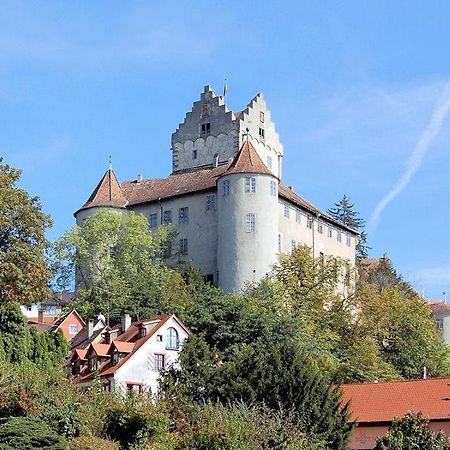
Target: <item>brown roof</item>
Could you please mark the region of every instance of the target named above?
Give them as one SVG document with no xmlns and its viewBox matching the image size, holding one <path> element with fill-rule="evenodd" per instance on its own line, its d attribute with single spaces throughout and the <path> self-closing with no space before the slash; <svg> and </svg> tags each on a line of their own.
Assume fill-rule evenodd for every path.
<svg viewBox="0 0 450 450">
<path fill-rule="evenodd" d="M 124 342 L 115 340 L 111 345 L 110 351 L 110 353 L 114 347 L 118 352 L 123 353 L 131 353 L 134 347 L 135 343 L 133 342 Z"/>
<path fill-rule="evenodd" d="M 408 411 L 421 412 L 432 420 L 450 420 L 450 378 L 404 381 L 397 381 L 374 383 L 343 385 L 343 404 L 350 402 L 352 420 L 356 420 L 361 423 L 380 422 L 390 422 L 395 417 L 403 417 Z"/>
<path fill-rule="evenodd" d="M 85 209 L 96 207 L 105 207 L 105 206 L 122 208 L 126 206 L 127 200 L 124 194 L 117 178 L 113 170 L 112 169 L 108 169 L 85 204 L 78 211 Z"/>
<path fill-rule="evenodd" d="M 432 301 L 428 303 L 428 304 L 432 312 L 435 313 L 450 312 L 450 303 L 443 301 Z"/>
<path fill-rule="evenodd" d="M 86 352 L 86 357 L 90 355 L 93 351 L 97 356 L 104 357 L 108 357 L 109 355 L 108 350 L 109 352 L 110 345 L 108 344 L 95 343 L 91 343 L 89 347 Z"/>
<path fill-rule="evenodd" d="M 223 175 L 227 175 L 235 173 L 246 173 L 263 174 L 270 175 L 274 176 L 270 170 L 266 166 L 263 162 L 252 144 L 248 140 L 243 143 L 240 150 L 236 156 Z"/>
<path fill-rule="evenodd" d="M 84 327 L 85 326 L 85 322 L 84 321 L 75 309 L 73 309 L 56 320 L 49 329 L 49 331 L 56 331 L 65 321 L 68 318 L 73 314 L 78 316 L 79 319 L 83 326 Z"/>
</svg>

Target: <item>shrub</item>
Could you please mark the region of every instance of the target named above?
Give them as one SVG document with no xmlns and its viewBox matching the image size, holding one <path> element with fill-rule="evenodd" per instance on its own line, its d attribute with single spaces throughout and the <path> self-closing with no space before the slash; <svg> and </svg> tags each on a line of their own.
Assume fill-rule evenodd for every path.
<svg viewBox="0 0 450 450">
<path fill-rule="evenodd" d="M 91 436 L 81 436 L 83 437 L 74 438 L 70 443 L 70 450 L 119 450 L 119 448 L 113 441 Z"/>
</svg>

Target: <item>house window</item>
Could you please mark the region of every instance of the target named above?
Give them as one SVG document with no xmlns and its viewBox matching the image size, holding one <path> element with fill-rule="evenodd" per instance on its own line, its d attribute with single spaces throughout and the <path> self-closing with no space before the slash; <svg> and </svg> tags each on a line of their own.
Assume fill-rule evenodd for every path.
<svg viewBox="0 0 450 450">
<path fill-rule="evenodd" d="M 188 223 L 188 216 L 189 208 L 187 207 L 183 207 L 179 209 L 179 223 L 182 224 L 182 223 L 184 224 Z"/>
<path fill-rule="evenodd" d="M 149 217 L 149 224 L 151 229 L 153 229 L 157 228 L 158 224 L 157 219 L 157 214 L 155 213 L 151 213 Z"/>
<path fill-rule="evenodd" d="M 165 367 L 165 356 L 162 354 L 155 354 L 155 369 L 159 371 L 164 369 Z"/>
<path fill-rule="evenodd" d="M 205 209 L 210 210 L 214 210 L 215 208 L 215 195 L 207 195 L 206 200 L 207 208 Z"/>
<path fill-rule="evenodd" d="M 116 351 L 112 354 L 111 360 L 112 358 L 112 365 L 113 365 L 117 364 L 120 359 L 120 353 Z"/>
<path fill-rule="evenodd" d="M 204 280 L 206 284 L 208 284 L 213 285 L 214 283 L 214 275 L 212 274 L 207 274 L 204 276 Z"/>
<path fill-rule="evenodd" d="M 210 133 L 211 126 L 210 123 L 205 123 L 201 125 L 201 132 L 202 134 L 206 134 Z"/>
<path fill-rule="evenodd" d="M 168 211 L 164 211 L 163 216 L 163 222 L 166 226 L 167 225 L 172 223 L 172 211 L 170 210 L 166 210 Z"/>
<path fill-rule="evenodd" d="M 171 327 L 167 329 L 166 338 L 166 349 L 169 350 L 179 350 L 179 338 L 178 333 L 176 329 L 172 327 Z"/>
<path fill-rule="evenodd" d="M 282 235 L 280 234 L 278 234 L 278 252 L 281 253 L 282 251 Z"/>
<path fill-rule="evenodd" d="M 436 328 L 438 331 L 442 331 L 444 327 L 444 325 L 443 318 L 440 318 L 436 319 Z"/>
<path fill-rule="evenodd" d="M 313 220 L 312 216 L 309 216 L 308 214 L 307 221 L 307 227 L 311 229 L 312 229 L 313 225 Z"/>
<path fill-rule="evenodd" d="M 56 315 L 57 313 L 57 307 L 54 305 L 49 306 L 45 307 L 45 310 L 46 314 L 51 315 Z"/>
<path fill-rule="evenodd" d="M 26 305 L 26 310 L 31 312 L 32 310 L 32 305 Z"/>
<path fill-rule="evenodd" d="M 127 383 L 127 394 L 128 396 L 132 396 L 139 395 L 143 393 L 143 385 L 141 384 L 137 384 Z"/>
<path fill-rule="evenodd" d="M 193 150 L 192 151 L 192 159 L 195 160 L 197 159 L 197 150 L 195 149 Z"/>
<path fill-rule="evenodd" d="M 327 234 L 329 238 L 332 238 L 332 227 L 330 226 L 328 226 L 328 229 Z"/>
<path fill-rule="evenodd" d="M 265 113 L 261 111 L 260 114 L 260 122 L 263 123 L 264 123 L 265 119 Z"/>
<path fill-rule="evenodd" d="M 267 156 L 267 167 L 270 169 L 272 169 L 272 158 L 271 156 Z"/>
<path fill-rule="evenodd" d="M 76 324 L 70 324 L 69 327 L 69 334 L 74 335 L 78 333 L 78 325 Z"/>
<path fill-rule="evenodd" d="M 254 177 L 246 177 L 245 180 L 245 192 L 248 193 L 252 193 L 256 192 L 256 178 Z"/>
<path fill-rule="evenodd" d="M 89 365 L 89 371 L 92 372 L 97 370 L 97 359 L 94 355 L 94 357 L 89 358 L 89 362 L 88 367 Z"/>
<path fill-rule="evenodd" d="M 301 223 L 301 213 L 298 209 L 296 212 L 296 223 Z"/>
<path fill-rule="evenodd" d="M 264 128 L 260 127 L 259 130 L 259 135 L 263 140 L 264 138 L 264 133 L 265 135 L 264 131 Z"/>
<path fill-rule="evenodd" d="M 342 234 L 341 230 L 338 229 L 337 232 L 337 241 L 340 242 L 342 241 Z"/>
<path fill-rule="evenodd" d="M 270 183 L 270 192 L 271 196 L 276 196 L 277 194 L 277 186 L 275 181 L 273 180 L 271 180 Z"/>
<path fill-rule="evenodd" d="M 295 240 L 291 240 L 291 251 L 294 252 L 297 246 L 297 242 Z"/>
<path fill-rule="evenodd" d="M 222 184 L 222 195 L 224 196 L 228 196 L 230 193 L 230 184 L 229 180 L 224 180 Z"/>
<path fill-rule="evenodd" d="M 284 208 L 284 217 L 289 218 L 290 216 L 290 210 L 289 206 L 285 205 Z"/>
<path fill-rule="evenodd" d="M 156 341 L 158 342 L 162 342 L 163 340 L 163 336 L 159 334 L 156 336 Z"/>
<path fill-rule="evenodd" d="M 145 326 L 141 327 L 140 330 L 139 334 L 140 338 L 141 338 L 145 337 L 147 333 L 147 328 L 146 330 Z"/>
<path fill-rule="evenodd" d="M 351 246 L 351 237 L 348 233 L 346 236 L 346 244 L 347 246 Z"/>
<path fill-rule="evenodd" d="M 323 234 L 323 223 L 319 221 L 318 224 L 318 225 L 317 229 L 320 234 Z"/>
<path fill-rule="evenodd" d="M 251 232 L 255 232 L 256 228 L 256 221 L 255 214 L 253 213 L 250 213 L 246 214 L 246 232 L 250 233 Z"/>
<path fill-rule="evenodd" d="M 188 253 L 188 242 L 187 238 L 184 238 L 180 239 L 180 254 L 183 255 L 187 255 Z"/>
</svg>

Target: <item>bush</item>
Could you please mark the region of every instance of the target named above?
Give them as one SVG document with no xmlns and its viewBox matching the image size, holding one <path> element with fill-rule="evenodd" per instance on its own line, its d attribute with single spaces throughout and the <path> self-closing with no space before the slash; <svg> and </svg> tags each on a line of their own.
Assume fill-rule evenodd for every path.
<svg viewBox="0 0 450 450">
<path fill-rule="evenodd" d="M 119 450 L 119 448 L 113 441 L 91 436 L 85 436 L 81 437 L 75 438 L 70 442 L 70 450 Z"/>
<path fill-rule="evenodd" d="M 38 419 L 26 417 L 9 417 L 0 419 L 0 450 L 24 450 L 35 449 L 68 450 L 68 443 L 63 438 L 59 436 L 44 422 Z"/>
</svg>

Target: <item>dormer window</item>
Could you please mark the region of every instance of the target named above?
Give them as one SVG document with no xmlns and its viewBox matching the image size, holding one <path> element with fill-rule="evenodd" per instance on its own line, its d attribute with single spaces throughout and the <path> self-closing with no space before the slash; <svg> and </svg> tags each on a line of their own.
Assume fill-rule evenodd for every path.
<svg viewBox="0 0 450 450">
<path fill-rule="evenodd" d="M 97 357 L 94 356 L 89 358 L 89 371 L 92 372 L 96 371 L 98 367 L 98 361 Z"/>
<path fill-rule="evenodd" d="M 115 351 L 112 355 L 111 357 L 111 361 L 112 365 L 114 365 L 118 363 L 118 362 L 121 358 L 121 354 L 119 352 Z"/>
<path fill-rule="evenodd" d="M 179 338 L 178 333 L 176 329 L 172 327 L 171 327 L 167 329 L 166 340 L 166 349 L 169 350 L 179 350 Z"/>
<path fill-rule="evenodd" d="M 210 123 L 203 123 L 201 126 L 201 132 L 202 134 L 206 134 L 210 133 L 211 125 Z"/>
<path fill-rule="evenodd" d="M 141 338 L 145 337 L 147 333 L 147 330 L 144 325 L 141 329 L 140 327 L 139 336 Z"/>
</svg>

